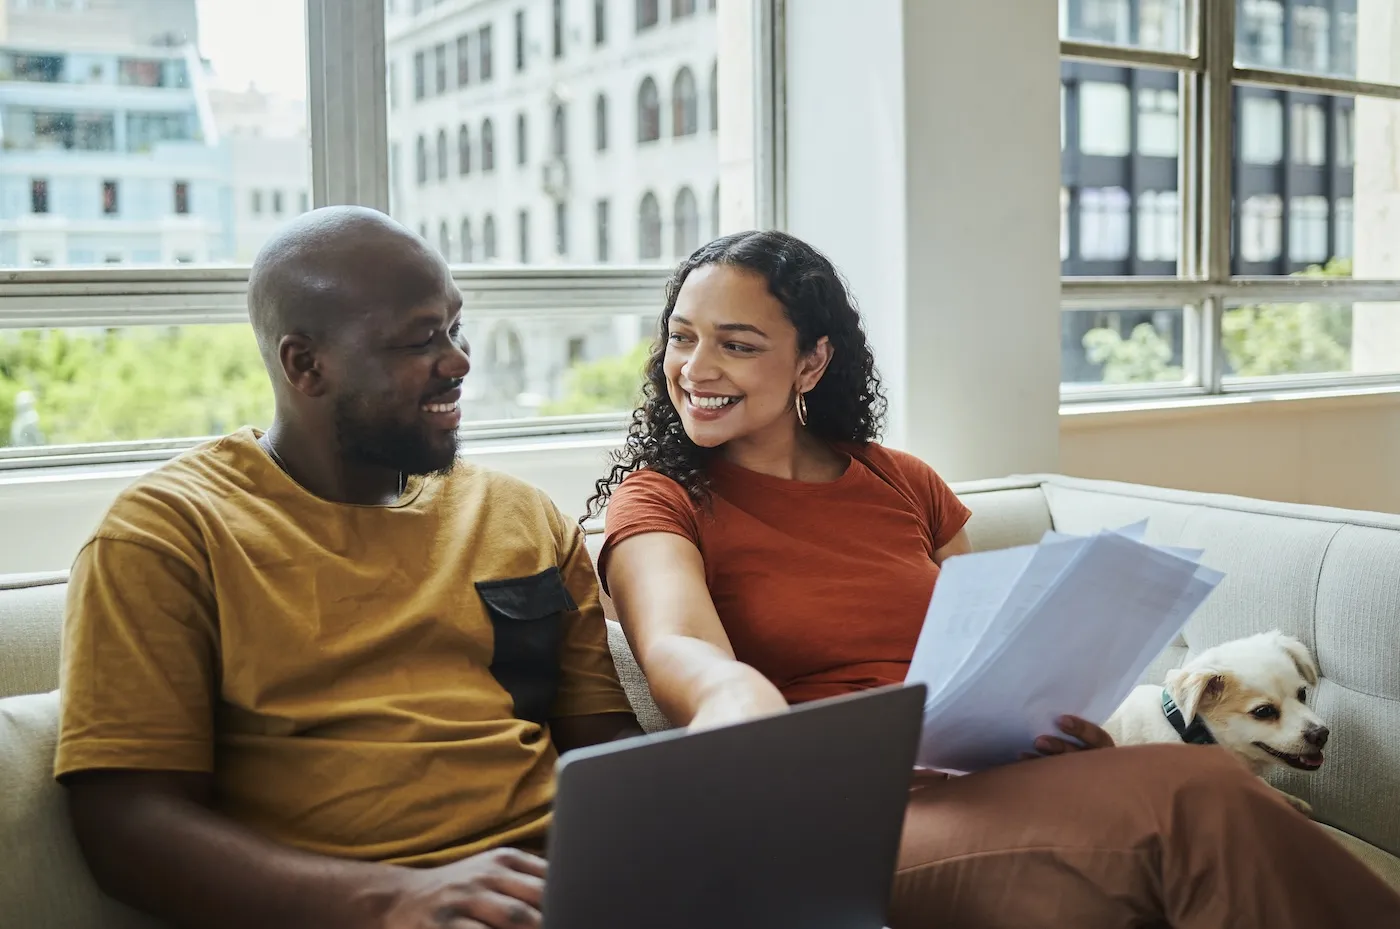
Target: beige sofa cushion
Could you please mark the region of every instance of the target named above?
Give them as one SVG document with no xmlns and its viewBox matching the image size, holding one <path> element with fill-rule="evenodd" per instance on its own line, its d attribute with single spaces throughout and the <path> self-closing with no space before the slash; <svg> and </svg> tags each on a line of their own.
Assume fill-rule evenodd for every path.
<svg viewBox="0 0 1400 929">
<path fill-rule="evenodd" d="M 45 692 L 58 687 L 59 640 L 66 587 L 66 574 L 45 575 L 12 575 L 0 576 L 0 653 L 0 697 Z"/>
<path fill-rule="evenodd" d="M 112 929 L 159 929 L 159 924 L 108 898 L 96 887 L 71 830 L 63 789 L 51 778 L 58 721 L 58 693 L 53 692 L 0 699 L 0 864 L 0 900 L 3 904 L 2 924 L 20 929 L 67 929 L 73 927 Z"/>
</svg>

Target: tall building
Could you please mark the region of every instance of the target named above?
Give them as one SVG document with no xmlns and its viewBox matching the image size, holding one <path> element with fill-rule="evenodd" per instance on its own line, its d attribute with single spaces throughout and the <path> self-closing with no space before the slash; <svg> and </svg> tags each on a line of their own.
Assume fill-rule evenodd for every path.
<svg viewBox="0 0 1400 929">
<path fill-rule="evenodd" d="M 392 214 L 457 262 L 515 264 L 669 264 L 718 234 L 719 199 L 717 31 L 713 0 L 386 0 Z M 478 392 L 469 407 L 478 418 L 535 415 L 566 394 L 569 369 L 577 364 L 625 355 L 651 333 L 651 317 L 615 313 L 591 318 L 468 318 L 477 373 L 467 384 Z"/>
<path fill-rule="evenodd" d="M 219 147 L 196 47 L 198 36 L 194 0 L 10 0 L 5 12 L 5 37 L 0 49 L 0 266 L 191 263 L 226 260 L 233 252 L 227 192 L 227 153 Z"/>
<path fill-rule="evenodd" d="M 1062 65 L 1061 260 L 1065 276 L 1175 276 L 1178 272 L 1181 206 L 1178 179 L 1181 134 L 1178 75 L 1168 71 L 1067 62 Z M 1244 275 L 1287 275 L 1354 255 L 1355 102 L 1352 98 L 1241 86 L 1235 89 L 1236 136 L 1233 165 L 1232 273 Z M 1279 68 L 1348 77 L 1357 77 L 1358 0 L 1237 0 L 1236 62 L 1245 67 Z M 1070 0 L 1061 6 L 1062 32 L 1077 39 L 1174 52 L 1185 50 L 1181 0 Z M 1093 382 L 1101 377 L 1082 349 L 1081 340 L 1090 328 L 1116 328 L 1125 338 L 1140 323 L 1152 323 L 1181 358 L 1185 320 L 1180 312 L 1128 309 L 1114 312 L 1065 314 L 1061 330 L 1066 382 Z"/>
</svg>

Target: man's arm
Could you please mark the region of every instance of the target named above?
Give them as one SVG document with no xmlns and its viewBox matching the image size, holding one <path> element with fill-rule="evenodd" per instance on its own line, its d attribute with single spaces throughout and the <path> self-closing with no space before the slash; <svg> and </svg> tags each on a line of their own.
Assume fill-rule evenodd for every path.
<svg viewBox="0 0 1400 929">
<path fill-rule="evenodd" d="M 539 926 L 545 866 L 539 858 L 511 850 L 492 852 L 441 868 L 420 870 L 327 858 L 275 844 L 209 810 L 213 778 L 204 774 L 133 771 L 91 771 L 65 778 L 72 820 L 80 844 L 98 885 L 112 897 L 176 925 L 212 929 L 418 929 L 484 926 L 499 929 Z"/>
</svg>

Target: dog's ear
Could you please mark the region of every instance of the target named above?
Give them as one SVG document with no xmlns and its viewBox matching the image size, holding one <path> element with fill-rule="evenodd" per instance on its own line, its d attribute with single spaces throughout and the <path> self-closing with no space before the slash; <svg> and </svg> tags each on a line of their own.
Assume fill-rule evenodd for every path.
<svg viewBox="0 0 1400 929">
<path fill-rule="evenodd" d="M 1292 659 L 1299 673 L 1309 686 L 1317 685 L 1319 674 L 1316 664 L 1306 646 L 1299 640 L 1291 636 L 1277 633 L 1276 638 L 1277 643 Z"/>
<path fill-rule="evenodd" d="M 1199 713 L 1219 702 L 1224 693 L 1226 683 L 1224 675 L 1210 669 L 1187 671 L 1180 669 L 1173 669 L 1166 674 L 1165 687 L 1181 711 L 1188 724 Z"/>
</svg>

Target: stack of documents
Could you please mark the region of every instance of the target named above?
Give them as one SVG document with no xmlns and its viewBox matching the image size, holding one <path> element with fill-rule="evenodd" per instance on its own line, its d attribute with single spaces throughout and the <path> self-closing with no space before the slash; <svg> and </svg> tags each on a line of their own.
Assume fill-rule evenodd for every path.
<svg viewBox="0 0 1400 929">
<path fill-rule="evenodd" d="M 1101 725 L 1111 716 L 1151 664 L 1224 577 L 1199 563 L 1202 551 L 1155 546 L 1144 542 L 1145 523 L 1081 538 L 1049 532 L 1038 545 L 952 557 L 942 567 L 906 680 L 927 685 L 928 693 L 918 763 L 925 767 L 952 772 L 970 772 L 1017 761 L 1041 735 L 1061 735 L 1055 719 L 1070 714 Z"/>
</svg>

